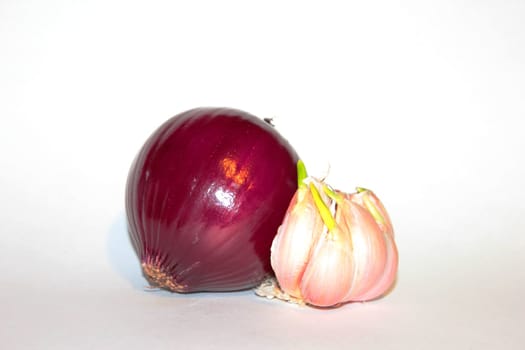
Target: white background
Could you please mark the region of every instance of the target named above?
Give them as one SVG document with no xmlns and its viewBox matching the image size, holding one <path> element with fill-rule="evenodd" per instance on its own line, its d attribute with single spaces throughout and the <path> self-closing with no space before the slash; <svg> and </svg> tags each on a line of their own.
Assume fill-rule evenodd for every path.
<svg viewBox="0 0 525 350">
<path fill-rule="evenodd" d="M 524 152 L 525 84 L 525 1 L 324 1 L 312 2 L 260 1 L 49 1 L 1 0 L 0 5 L 0 342 L 5 349 L 251 349 L 286 348 L 319 349 L 522 349 L 525 345 L 525 179 Z M 400 255 L 399 280 L 393 292 L 382 300 L 327 310 L 303 308 L 255 297 L 252 292 L 186 295 L 144 291 L 144 281 L 127 237 L 123 207 L 125 182 L 132 159 L 150 133 L 170 116 L 197 106 L 230 106 L 264 117 L 274 117 L 279 130 L 293 144 L 314 174 L 323 175 L 330 164 L 329 183 L 350 192 L 357 185 L 372 188 L 386 204 L 394 222 Z"/>
</svg>

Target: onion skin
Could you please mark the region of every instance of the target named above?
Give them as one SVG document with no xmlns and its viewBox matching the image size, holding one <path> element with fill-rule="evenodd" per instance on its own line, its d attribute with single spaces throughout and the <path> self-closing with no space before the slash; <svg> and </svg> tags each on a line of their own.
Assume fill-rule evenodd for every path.
<svg viewBox="0 0 525 350">
<path fill-rule="evenodd" d="M 126 190 L 126 210 L 130 235 L 143 269 L 144 275 L 152 285 L 176 292 L 235 291 L 253 287 L 272 272 L 270 264 L 270 246 L 297 186 L 297 154 L 289 144 L 271 125 L 243 111 L 223 108 L 199 108 L 182 113 L 170 119 L 154 132 L 141 149 L 130 169 Z"/>
</svg>

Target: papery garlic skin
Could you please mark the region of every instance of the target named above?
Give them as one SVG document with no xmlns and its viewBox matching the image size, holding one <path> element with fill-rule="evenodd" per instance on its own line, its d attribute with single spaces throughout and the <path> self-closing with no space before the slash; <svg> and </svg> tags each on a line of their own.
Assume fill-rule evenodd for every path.
<svg viewBox="0 0 525 350">
<path fill-rule="evenodd" d="M 271 262 L 281 289 L 290 295 L 312 305 L 326 307 L 352 301 L 364 301 L 377 298 L 389 290 L 395 280 L 398 266 L 398 254 L 394 239 L 391 221 L 382 203 L 371 191 L 359 188 L 357 194 L 348 194 L 333 190 L 321 181 L 313 178 L 308 178 L 303 182 L 310 183 L 310 187 L 300 185 L 289 207 L 284 220 L 273 242 L 271 254 Z"/>
</svg>

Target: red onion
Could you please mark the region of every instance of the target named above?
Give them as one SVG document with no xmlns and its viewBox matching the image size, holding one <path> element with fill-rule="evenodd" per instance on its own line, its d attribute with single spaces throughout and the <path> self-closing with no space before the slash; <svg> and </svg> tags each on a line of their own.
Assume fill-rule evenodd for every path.
<svg viewBox="0 0 525 350">
<path fill-rule="evenodd" d="M 247 113 L 232 109 L 204 108 L 188 111 L 173 117 L 155 131 L 140 151 L 130 170 L 126 192 L 126 209 L 130 234 L 145 276 L 152 285 L 177 292 L 218 291 L 234 291 L 253 287 L 271 273 L 270 246 L 297 186 L 297 154 L 285 139 L 269 124 Z"/>
</svg>

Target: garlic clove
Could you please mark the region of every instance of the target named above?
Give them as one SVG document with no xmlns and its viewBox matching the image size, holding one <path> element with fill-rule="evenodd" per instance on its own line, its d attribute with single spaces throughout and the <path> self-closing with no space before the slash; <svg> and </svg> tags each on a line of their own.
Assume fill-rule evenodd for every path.
<svg viewBox="0 0 525 350">
<path fill-rule="evenodd" d="M 369 300 L 377 298 L 388 292 L 394 283 L 396 278 L 398 266 L 398 253 L 394 238 L 393 226 L 389 216 L 384 206 L 377 196 L 371 191 L 358 186 L 357 192 L 346 196 L 347 199 L 367 210 L 374 219 L 383 233 L 383 241 L 386 249 L 385 254 L 385 263 L 383 271 L 381 275 L 373 286 L 366 292 L 353 298 L 364 300 Z"/>
<path fill-rule="evenodd" d="M 327 307 L 334 306 L 342 302 L 350 287 L 353 277 L 354 270 L 353 261 L 351 257 L 349 238 L 347 233 L 336 228 L 334 231 L 325 233 L 318 243 L 307 266 L 301 281 L 301 292 L 304 300 L 307 304 L 323 307 Z"/>
<path fill-rule="evenodd" d="M 370 190 L 361 187 L 357 187 L 357 193 L 347 194 L 347 198 L 365 208 L 370 212 L 382 230 L 393 237 L 394 235 L 393 226 L 389 216 L 383 204 L 375 194 L 375 193 Z"/>
<path fill-rule="evenodd" d="M 398 253 L 397 248 L 392 236 L 385 234 L 386 252 L 387 251 L 385 268 L 381 276 L 376 284 L 369 290 L 365 293 L 361 295 L 361 300 L 370 300 L 375 299 L 384 295 L 391 289 L 395 282 L 397 273 L 398 265 Z"/>
<path fill-rule="evenodd" d="M 385 268 L 387 259 L 386 257 L 387 251 L 384 239 L 384 235 L 371 214 L 364 208 L 357 204 L 345 198 L 339 208 L 342 212 L 342 223 L 344 222 L 350 235 L 353 248 L 352 251 L 352 257 L 354 269 L 351 287 L 345 295 L 344 300 L 363 300 L 369 290 L 375 286 L 381 279 Z"/>
<path fill-rule="evenodd" d="M 282 290 L 286 293 L 297 298 L 301 298 L 301 293 L 299 285 L 313 248 L 316 244 L 323 230 L 323 222 L 313 199 L 311 192 L 307 186 L 300 186 L 293 198 L 290 204 L 283 223 L 279 228 L 271 248 L 271 264 Z"/>
</svg>

